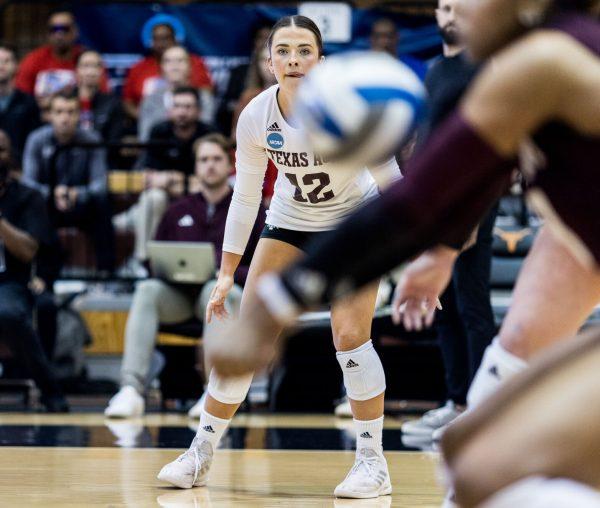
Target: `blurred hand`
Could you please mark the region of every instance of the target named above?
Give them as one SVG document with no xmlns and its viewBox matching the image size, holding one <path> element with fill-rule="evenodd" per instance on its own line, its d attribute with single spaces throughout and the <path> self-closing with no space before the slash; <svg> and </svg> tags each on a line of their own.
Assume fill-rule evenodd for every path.
<svg viewBox="0 0 600 508">
<path fill-rule="evenodd" d="M 169 195 L 175 197 L 183 195 L 185 188 L 185 175 L 178 171 L 168 171 L 168 177 L 167 188 Z"/>
<path fill-rule="evenodd" d="M 45 290 L 46 286 L 45 282 L 40 278 L 36 276 L 30 281 L 29 285 L 29 289 L 36 295 L 40 295 Z"/>
<path fill-rule="evenodd" d="M 190 194 L 195 194 L 201 191 L 203 187 L 202 184 L 196 175 L 191 175 L 188 179 L 188 190 Z"/>
<path fill-rule="evenodd" d="M 220 320 L 227 319 L 229 315 L 225 307 L 225 301 L 234 283 L 233 276 L 227 275 L 219 275 L 217 282 L 211 293 L 206 309 L 206 313 L 205 317 L 206 323 L 210 323 L 213 315 Z"/>
<path fill-rule="evenodd" d="M 395 290 L 392 306 L 392 319 L 395 324 L 403 324 L 406 330 L 421 330 L 432 325 L 436 307 L 440 308 L 439 303 L 439 296 L 443 293 L 450 280 L 455 259 L 459 252 L 444 246 L 440 246 L 426 251 L 408 265 L 403 272 Z"/>
<path fill-rule="evenodd" d="M 77 188 L 73 187 L 69 188 L 68 189 L 69 208 L 73 208 L 76 205 L 78 196 L 78 192 Z"/>
<path fill-rule="evenodd" d="M 223 377 L 235 377 L 266 368 L 281 348 L 282 342 L 277 340 L 282 328 L 281 324 L 271 315 L 261 299 L 251 294 L 245 304 L 247 312 L 243 319 L 231 319 L 214 334 L 209 334 L 205 337 L 204 348 L 206 363 Z"/>
<path fill-rule="evenodd" d="M 64 185 L 59 185 L 54 188 L 54 201 L 56 209 L 63 212 L 68 210 L 70 208 L 68 187 Z"/>
<path fill-rule="evenodd" d="M 145 175 L 145 188 L 158 188 L 165 189 L 168 187 L 170 180 L 170 175 L 168 171 L 158 171 L 148 170 Z"/>
</svg>

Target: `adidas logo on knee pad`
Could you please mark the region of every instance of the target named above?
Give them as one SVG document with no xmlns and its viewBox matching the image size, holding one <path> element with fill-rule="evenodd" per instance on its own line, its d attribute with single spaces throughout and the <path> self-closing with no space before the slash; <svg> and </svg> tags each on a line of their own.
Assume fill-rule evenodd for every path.
<svg viewBox="0 0 600 508">
<path fill-rule="evenodd" d="M 208 425 L 203 427 L 203 430 L 209 433 L 215 433 L 215 432 L 211 425 Z"/>
<path fill-rule="evenodd" d="M 351 368 L 360 366 L 359 365 L 359 364 L 355 362 L 351 359 L 350 358 L 346 364 L 346 368 Z"/>
<path fill-rule="evenodd" d="M 360 435 L 361 438 L 372 438 L 372 435 L 367 431 L 368 432 L 364 432 L 361 434 Z"/>
</svg>

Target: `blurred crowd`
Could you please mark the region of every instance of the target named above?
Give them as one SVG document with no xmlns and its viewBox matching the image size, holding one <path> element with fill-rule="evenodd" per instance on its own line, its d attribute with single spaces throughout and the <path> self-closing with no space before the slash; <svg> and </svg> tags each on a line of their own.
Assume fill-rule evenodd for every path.
<svg viewBox="0 0 600 508">
<path fill-rule="evenodd" d="M 0 364 L 4 356 L 15 356 L 35 381 L 42 394 L 42 402 L 49 411 L 63 411 L 68 407 L 53 372 L 58 306 L 53 290 L 56 281 L 73 275 L 73 260 L 84 258 L 79 277 L 97 280 L 150 279 L 135 290 L 130 342 L 136 339 L 135 358 L 129 356 L 123 372 L 142 393 L 158 323 L 195 315 L 189 290 L 175 298 L 173 288 L 163 287 L 153 279 L 147 248 L 149 240 L 212 241 L 220 254 L 226 214 L 235 176 L 235 129 L 240 112 L 254 98 L 276 82 L 269 68 L 269 53 L 265 43 L 271 27 L 265 24 L 255 27 L 250 62 L 232 69 L 227 84 L 218 97 L 208 68 L 202 56 L 190 52 L 177 32 L 176 19 L 160 13 L 145 22 L 151 33 L 147 54 L 129 69 L 119 94 L 113 91 L 101 53 L 78 43 L 79 35 L 75 16 L 69 10 L 57 9 L 48 16 L 46 43 L 18 59 L 16 49 L 0 43 L 0 324 L 9 352 L 0 347 Z M 380 19 L 371 27 L 371 48 L 397 55 L 399 30 L 391 19 Z M 271 165 L 264 180 L 264 207 L 268 207 L 277 174 Z M 160 307 L 165 296 L 180 303 L 175 310 Z M 424 65 L 413 60 L 408 63 L 422 73 Z M 126 171 L 125 186 L 113 184 Z M 139 350 L 148 352 L 140 359 Z"/>
</svg>

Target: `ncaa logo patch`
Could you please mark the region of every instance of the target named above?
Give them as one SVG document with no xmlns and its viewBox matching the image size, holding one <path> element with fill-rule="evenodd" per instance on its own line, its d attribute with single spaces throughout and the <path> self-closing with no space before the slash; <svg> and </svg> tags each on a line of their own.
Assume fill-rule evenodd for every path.
<svg viewBox="0 0 600 508">
<path fill-rule="evenodd" d="M 267 143 L 271 148 L 276 149 L 282 149 L 284 145 L 284 139 L 282 135 L 278 133 L 274 132 L 273 132 L 267 136 Z"/>
</svg>

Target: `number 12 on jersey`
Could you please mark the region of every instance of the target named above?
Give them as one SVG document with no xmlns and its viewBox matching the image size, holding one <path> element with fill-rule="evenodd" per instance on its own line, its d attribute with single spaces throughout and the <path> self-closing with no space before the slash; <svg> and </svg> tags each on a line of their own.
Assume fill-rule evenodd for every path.
<svg viewBox="0 0 600 508">
<path fill-rule="evenodd" d="M 310 186 L 316 183 L 318 184 L 304 197 L 303 190 L 298 181 L 297 175 L 290 173 L 285 173 L 285 175 L 293 186 L 295 187 L 295 191 L 293 199 L 298 202 L 315 204 L 324 202 L 334 198 L 334 193 L 330 190 L 324 190 L 326 186 L 330 184 L 330 178 L 328 174 L 323 172 L 318 173 L 305 174 L 302 178 L 302 184 L 305 186 Z"/>
</svg>

